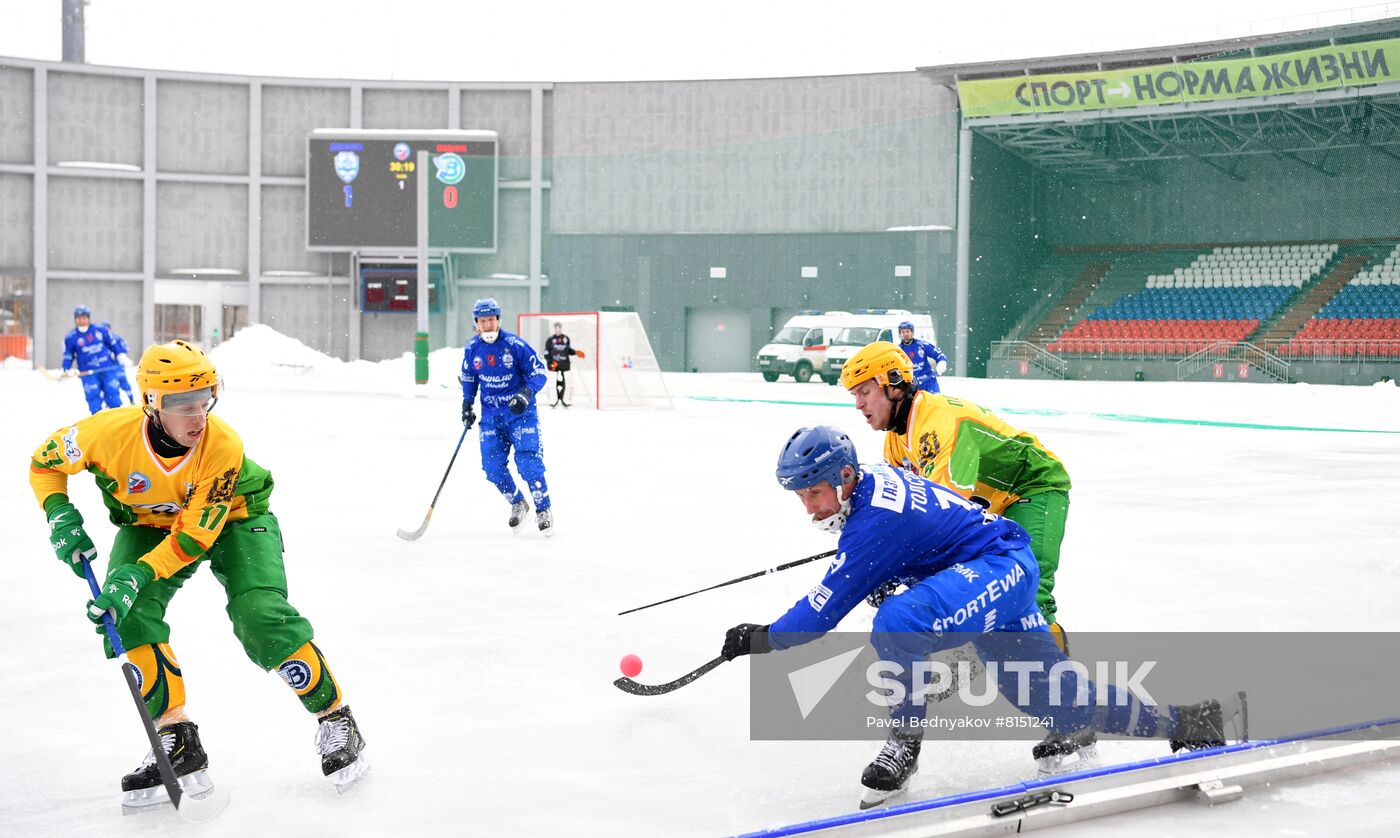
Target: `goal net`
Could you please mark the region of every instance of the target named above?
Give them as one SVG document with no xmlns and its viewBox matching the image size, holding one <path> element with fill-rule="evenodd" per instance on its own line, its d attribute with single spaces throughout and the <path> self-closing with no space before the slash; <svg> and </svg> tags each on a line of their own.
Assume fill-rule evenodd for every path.
<svg viewBox="0 0 1400 838">
<path fill-rule="evenodd" d="M 551 366 L 546 344 L 558 322 L 574 349 L 583 353 L 569 358 L 570 367 L 565 376 L 566 389 L 564 399 L 569 405 L 588 405 L 600 409 L 623 408 L 672 408 L 671 399 L 641 320 L 635 312 L 543 312 L 518 315 L 517 332 L 543 357 L 547 369 Z M 555 383 L 557 372 L 550 370 L 550 382 L 539 395 L 540 403 L 553 403 L 556 394 Z"/>
</svg>

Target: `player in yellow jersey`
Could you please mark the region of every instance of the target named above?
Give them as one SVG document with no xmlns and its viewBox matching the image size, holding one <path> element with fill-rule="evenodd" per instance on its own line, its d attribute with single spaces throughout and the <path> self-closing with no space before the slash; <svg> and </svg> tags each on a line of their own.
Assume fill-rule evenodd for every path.
<svg viewBox="0 0 1400 838">
<path fill-rule="evenodd" d="M 1058 646 L 1068 655 L 1069 647 L 1066 633 L 1058 621 L 1053 590 L 1068 509 L 1071 482 L 1063 463 L 1032 434 L 1017 429 L 972 401 L 915 389 L 912 361 L 897 345 L 881 340 L 863 347 L 842 366 L 841 384 L 855 396 L 856 407 L 873 429 L 886 431 L 884 457 L 889 464 L 912 471 L 1020 524 L 1030 535 L 1030 545 L 1041 571 L 1036 601 Z M 1069 769 L 1076 761 L 1094 757 L 1092 732 L 1075 737 L 1052 734 L 1034 750 L 1034 756 L 1045 770 Z"/>
<path fill-rule="evenodd" d="M 54 432 L 31 457 L 30 483 L 48 518 L 51 545 L 57 557 L 81 577 L 83 560 L 93 561 L 97 553 L 80 514 L 68 498 L 68 476 L 87 470 L 94 475 L 116 532 L 101 595 L 89 602 L 88 619 L 100 623 L 103 613 L 111 613 L 130 660 L 140 671 L 143 698 L 183 786 L 195 796 L 212 790 L 196 726 L 187 717 L 181 668 L 170 647 L 166 608 L 177 591 L 206 562 L 227 595 L 227 616 L 249 659 L 265 670 L 276 669 L 318 721 L 318 741 L 323 773 L 343 789 L 367 771 L 363 737 L 314 639 L 311 624 L 288 602 L 280 527 L 268 506 L 273 483 L 270 473 L 245 456 L 241 438 L 226 422 L 211 413 L 220 393 L 217 370 L 203 351 L 181 340 L 149 347 L 138 362 L 137 380 L 142 405 L 109 409 Z M 140 767 L 123 778 L 124 807 L 132 809 L 168 802 L 152 754 Z"/>
</svg>

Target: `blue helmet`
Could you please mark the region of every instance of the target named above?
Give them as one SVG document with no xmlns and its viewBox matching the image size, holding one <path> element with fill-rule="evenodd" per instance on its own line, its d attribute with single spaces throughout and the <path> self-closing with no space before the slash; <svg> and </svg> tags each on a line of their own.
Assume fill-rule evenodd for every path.
<svg viewBox="0 0 1400 838">
<path fill-rule="evenodd" d="M 75 307 L 73 314 L 74 319 L 80 316 L 86 316 L 91 317 L 91 309 L 86 305 L 79 305 Z"/>
<path fill-rule="evenodd" d="M 797 430 L 784 445 L 777 464 L 776 475 L 781 486 L 788 490 L 804 489 L 824 481 L 835 487 L 842 485 L 841 472 L 848 464 L 858 471 L 857 457 L 854 445 L 847 434 L 832 426 L 816 426 Z"/>
<path fill-rule="evenodd" d="M 903 331 L 905 329 L 914 330 L 914 326 L 912 322 L 907 320 L 899 323 L 898 328 L 899 331 Z"/>
<path fill-rule="evenodd" d="M 473 319 L 477 319 L 486 316 L 494 316 L 500 318 L 502 311 L 500 305 L 492 298 L 483 298 L 477 300 L 473 307 Z"/>
</svg>

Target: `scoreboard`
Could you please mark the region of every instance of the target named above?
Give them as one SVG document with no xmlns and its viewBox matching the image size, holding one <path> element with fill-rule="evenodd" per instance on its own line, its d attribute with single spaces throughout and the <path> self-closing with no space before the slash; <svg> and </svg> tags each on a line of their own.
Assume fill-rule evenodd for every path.
<svg viewBox="0 0 1400 838">
<path fill-rule="evenodd" d="M 497 248 L 497 221 L 498 137 L 495 131 L 318 129 L 307 136 L 306 201 L 307 250 L 318 251 L 370 251 L 380 253 L 412 253 L 416 251 L 417 177 L 428 176 L 429 224 L 429 249 L 463 253 L 494 253 Z M 428 172 L 418 172 L 418 152 L 429 152 Z"/>
</svg>

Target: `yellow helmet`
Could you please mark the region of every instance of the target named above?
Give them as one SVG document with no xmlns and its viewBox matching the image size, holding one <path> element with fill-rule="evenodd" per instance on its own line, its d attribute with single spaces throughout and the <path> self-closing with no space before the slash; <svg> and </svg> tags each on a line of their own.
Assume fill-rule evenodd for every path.
<svg viewBox="0 0 1400 838">
<path fill-rule="evenodd" d="M 875 341 L 863 347 L 846 361 L 841 370 L 841 385 L 849 390 L 866 381 L 873 378 L 883 387 L 912 382 L 913 378 L 913 365 L 907 354 L 893 343 L 886 341 Z"/>
<path fill-rule="evenodd" d="M 144 404 L 149 410 L 160 411 L 167 397 L 184 394 L 193 395 L 203 390 L 209 390 L 208 398 L 216 398 L 218 394 L 218 375 L 213 363 L 202 350 L 180 339 L 164 344 L 154 344 L 144 351 L 138 364 L 137 383 Z"/>
</svg>

